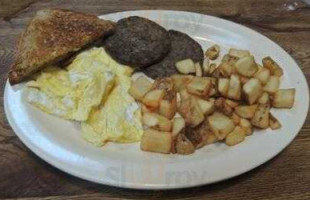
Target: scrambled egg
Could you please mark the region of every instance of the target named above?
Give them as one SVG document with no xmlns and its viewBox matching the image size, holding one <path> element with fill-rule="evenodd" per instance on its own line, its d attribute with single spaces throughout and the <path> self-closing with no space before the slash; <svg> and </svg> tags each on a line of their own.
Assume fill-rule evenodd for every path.
<svg viewBox="0 0 310 200">
<path fill-rule="evenodd" d="M 78 55 L 70 65 L 65 70 L 54 66 L 49 67 L 37 75 L 34 80 L 27 83 L 28 89 L 27 100 L 32 104 L 48 114 L 52 114 L 60 117 L 66 119 L 81 121 L 82 133 L 83 138 L 97 146 L 103 145 L 108 141 L 127 143 L 139 141 L 143 133 L 143 129 L 141 121 L 141 108 L 127 92 L 131 85 L 131 75 L 133 71 L 130 67 L 119 64 L 108 55 L 103 48 L 93 48 Z"/>
</svg>

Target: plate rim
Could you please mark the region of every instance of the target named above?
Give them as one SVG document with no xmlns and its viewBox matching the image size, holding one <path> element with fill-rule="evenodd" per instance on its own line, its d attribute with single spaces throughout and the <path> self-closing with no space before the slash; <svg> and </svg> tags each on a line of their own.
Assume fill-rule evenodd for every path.
<svg viewBox="0 0 310 200">
<path fill-rule="evenodd" d="M 303 126 L 309 113 L 309 87 L 307 81 L 303 72 L 292 56 L 288 53 L 279 45 L 264 35 L 258 32 L 243 25 L 228 20 L 213 16 L 200 13 L 190 12 L 186 11 L 168 10 L 149 10 L 136 10 L 122 11 L 108 14 L 98 15 L 98 17 L 106 17 L 110 15 L 124 14 L 127 15 L 132 13 L 153 12 L 170 13 L 179 14 L 196 15 L 202 17 L 208 17 L 225 22 L 226 23 L 231 23 L 243 29 L 245 29 L 252 34 L 257 34 L 261 36 L 266 40 L 276 46 L 288 56 L 294 63 L 298 68 L 299 71 L 302 75 L 302 82 L 306 83 L 305 85 L 307 89 L 306 94 L 306 113 L 304 118 L 300 124 L 297 131 L 294 136 L 290 139 L 288 143 L 280 148 L 270 157 L 266 159 L 262 159 L 262 161 L 257 164 L 245 169 L 240 172 L 231 175 L 224 178 L 220 178 L 216 180 L 208 182 L 195 182 L 188 185 L 185 184 L 181 185 L 150 184 L 132 183 L 127 183 L 123 185 L 110 181 L 106 181 L 106 179 L 102 179 L 91 176 L 84 175 L 77 170 L 71 168 L 67 168 L 59 162 L 52 159 L 49 155 L 42 151 L 36 146 L 31 144 L 19 131 L 20 128 L 16 126 L 11 115 L 8 110 L 8 103 L 7 98 L 8 88 L 10 85 L 8 80 L 5 85 L 4 96 L 4 107 L 5 115 L 12 129 L 21 141 L 34 153 L 39 157 L 56 168 L 69 174 L 82 179 L 93 182 L 97 183 L 121 188 L 138 189 L 146 190 L 169 189 L 174 189 L 194 187 L 204 185 L 210 184 L 226 180 L 240 175 L 252 170 L 257 167 L 267 162 L 276 156 L 286 148 L 296 137 L 299 133 Z"/>
</svg>

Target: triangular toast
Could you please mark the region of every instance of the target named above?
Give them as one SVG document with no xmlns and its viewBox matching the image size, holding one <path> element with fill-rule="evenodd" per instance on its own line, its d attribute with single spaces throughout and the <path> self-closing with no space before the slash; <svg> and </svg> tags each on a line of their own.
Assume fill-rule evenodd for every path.
<svg viewBox="0 0 310 200">
<path fill-rule="evenodd" d="M 17 43 L 16 58 L 9 73 L 9 80 L 11 84 L 16 84 L 48 65 L 54 64 L 66 58 L 71 56 L 82 48 L 114 32 L 115 28 L 115 24 L 109 21 L 100 19 L 93 15 L 84 14 L 60 9 L 47 9 L 38 11 L 36 15 L 28 25 L 26 29 L 21 35 Z"/>
</svg>

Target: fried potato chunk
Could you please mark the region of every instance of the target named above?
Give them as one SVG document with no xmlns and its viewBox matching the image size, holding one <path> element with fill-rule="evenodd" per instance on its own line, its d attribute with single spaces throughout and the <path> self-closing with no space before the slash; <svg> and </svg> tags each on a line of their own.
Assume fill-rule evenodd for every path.
<svg viewBox="0 0 310 200">
<path fill-rule="evenodd" d="M 259 98 L 257 102 L 261 104 L 268 104 L 270 100 L 269 95 L 268 93 L 264 92 Z"/>
<path fill-rule="evenodd" d="M 179 134 L 177 137 L 175 146 L 176 152 L 176 153 L 180 154 L 185 155 L 191 154 L 195 152 L 195 147 L 192 143 L 185 135 L 186 134 Z"/>
<path fill-rule="evenodd" d="M 165 131 L 167 132 L 171 131 L 172 127 L 172 123 L 170 120 L 163 116 L 156 113 L 144 113 L 142 117 L 142 121 L 145 126 L 161 131 Z"/>
<path fill-rule="evenodd" d="M 254 78 L 251 78 L 247 83 L 243 85 L 243 91 L 246 97 L 247 101 L 250 105 L 255 103 L 256 101 L 260 96 L 263 91 L 263 89 L 261 83 L 258 79 Z"/>
<path fill-rule="evenodd" d="M 214 103 L 200 98 L 198 97 L 197 96 L 196 100 L 202 113 L 205 115 L 207 115 L 211 114 L 214 110 L 215 108 Z"/>
<path fill-rule="evenodd" d="M 263 58 L 262 62 L 264 67 L 270 70 L 271 74 L 272 75 L 280 77 L 283 75 L 283 71 L 281 67 L 269 56 L 264 58 Z"/>
<path fill-rule="evenodd" d="M 229 87 L 229 79 L 225 78 L 219 78 L 218 81 L 218 89 L 219 93 L 223 96 L 227 96 L 228 91 Z"/>
<path fill-rule="evenodd" d="M 233 122 L 230 118 L 223 114 L 219 112 L 214 112 L 212 115 L 207 118 L 208 122 L 209 122 L 210 128 L 214 134 L 215 134 L 218 139 L 219 140 L 223 140 L 235 127 L 234 123 Z"/>
<path fill-rule="evenodd" d="M 172 134 L 169 132 L 163 132 L 152 129 L 146 129 L 144 132 L 143 137 L 142 135 L 140 146 L 141 150 L 153 152 L 169 154 L 171 150 L 172 146 Z"/>
<path fill-rule="evenodd" d="M 179 106 L 178 111 L 180 114 L 184 119 L 186 123 L 186 125 L 188 125 L 191 127 L 195 127 L 198 125 L 205 119 L 203 114 L 197 102 L 195 97 L 191 97 L 181 101 L 180 108 Z"/>
<path fill-rule="evenodd" d="M 211 80 L 205 77 L 194 77 L 188 85 L 187 84 L 187 89 L 189 93 L 201 96 L 206 96 L 209 92 L 212 86 L 212 84 Z"/>
<path fill-rule="evenodd" d="M 239 74 L 246 77 L 251 77 L 258 71 L 258 67 L 255 61 L 253 56 L 247 56 L 239 59 L 234 65 L 234 67 Z"/>
<path fill-rule="evenodd" d="M 255 113 L 257 108 L 257 104 L 253 104 L 255 105 L 241 105 L 236 107 L 235 109 L 235 113 L 241 117 L 243 118 L 250 119 L 254 116 Z"/>
<path fill-rule="evenodd" d="M 289 88 L 291 89 L 280 89 L 276 91 L 273 97 L 272 102 L 272 106 L 276 108 L 292 108 L 294 104 L 295 94 L 295 89 L 293 88 Z"/>
<path fill-rule="evenodd" d="M 263 90 L 268 93 L 271 94 L 275 93 L 279 88 L 280 84 L 280 80 L 279 77 L 275 76 L 270 76 L 269 80 L 264 87 Z"/>
<path fill-rule="evenodd" d="M 247 136 L 248 136 L 253 134 L 253 130 L 251 122 L 249 120 L 242 118 L 240 120 L 239 126 L 241 126 L 245 131 Z"/>
<path fill-rule="evenodd" d="M 265 129 L 269 127 L 269 114 L 270 106 L 267 104 L 259 104 L 255 113 L 252 119 L 251 120 L 251 124 L 255 126 L 256 127 L 260 128 Z"/>
<path fill-rule="evenodd" d="M 229 88 L 227 93 L 227 97 L 235 100 L 240 100 L 241 96 L 241 84 L 240 79 L 238 75 L 233 74 L 230 79 L 229 84 Z"/>
<path fill-rule="evenodd" d="M 154 89 L 156 90 L 152 90 L 145 94 L 145 95 L 142 100 L 142 103 L 151 108 L 154 109 L 158 108 L 160 104 L 160 102 L 164 95 L 164 90 L 158 89 Z"/>
<path fill-rule="evenodd" d="M 236 126 L 232 132 L 228 134 L 226 138 L 225 139 L 225 143 L 229 146 L 233 146 L 240 143 L 244 140 L 246 136 L 246 132 L 242 127 L 238 126 Z"/>
<path fill-rule="evenodd" d="M 184 60 L 183 60 L 176 62 L 175 66 L 178 71 L 179 72 L 183 74 L 195 73 L 196 72 L 195 65 L 192 59 L 186 59 Z"/>
<path fill-rule="evenodd" d="M 173 119 L 173 123 L 172 134 L 175 135 L 181 132 L 183 128 L 184 130 L 185 126 L 185 122 L 183 118 L 181 117 L 177 117 Z"/>
<path fill-rule="evenodd" d="M 248 50 L 244 50 L 232 48 L 230 48 L 229 51 L 229 55 L 232 56 L 240 58 L 245 57 L 246 57 L 250 56 L 250 52 Z"/>
<path fill-rule="evenodd" d="M 270 76 L 270 72 L 267 68 L 261 67 L 260 67 L 258 71 L 254 74 L 254 78 L 257 78 L 264 86 L 269 80 Z"/>
<path fill-rule="evenodd" d="M 183 75 L 175 74 L 177 75 L 172 75 L 171 77 L 173 81 L 175 88 L 176 91 L 179 92 L 183 90 L 184 89 L 186 89 L 186 87 L 191 81 L 193 77 L 192 75 Z"/>
<path fill-rule="evenodd" d="M 220 50 L 220 49 L 219 45 L 216 44 L 207 49 L 207 51 L 205 52 L 206 58 L 207 56 L 210 60 L 214 60 L 219 56 Z"/>
<path fill-rule="evenodd" d="M 281 123 L 277 120 L 279 119 L 276 119 L 270 112 L 269 115 L 269 127 L 273 130 L 274 130 L 278 129 L 282 127 Z"/>
<path fill-rule="evenodd" d="M 151 90 L 152 86 L 152 84 L 146 77 L 142 76 L 140 76 L 134 81 L 133 82 L 129 90 L 128 89 L 128 93 L 132 96 L 137 100 L 141 101 L 144 96 L 147 92 Z"/>
</svg>

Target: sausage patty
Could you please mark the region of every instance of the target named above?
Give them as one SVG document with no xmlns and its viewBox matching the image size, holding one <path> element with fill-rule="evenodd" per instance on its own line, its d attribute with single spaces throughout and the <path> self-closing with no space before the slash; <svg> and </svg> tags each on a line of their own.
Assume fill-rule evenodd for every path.
<svg viewBox="0 0 310 200">
<path fill-rule="evenodd" d="M 172 30 L 168 31 L 171 44 L 170 51 L 166 57 L 158 63 L 152 65 L 141 70 L 148 76 L 154 79 L 167 76 L 173 75 L 178 73 L 175 66 L 175 63 L 181 60 L 190 58 L 195 62 L 199 62 L 202 64 L 204 56 L 203 51 L 199 43 L 198 43 L 186 34 L 178 31 Z"/>
<path fill-rule="evenodd" d="M 145 67 L 153 64 L 160 61 L 164 57 L 166 56 L 170 48 L 170 42 L 169 38 L 168 33 L 165 29 L 156 23 L 145 18 L 140 17 L 136 16 L 131 16 L 133 17 L 124 18 L 118 21 L 117 24 L 115 33 L 104 41 L 104 46 L 107 51 L 114 59 L 123 64 L 129 65 L 133 67 Z"/>
</svg>

